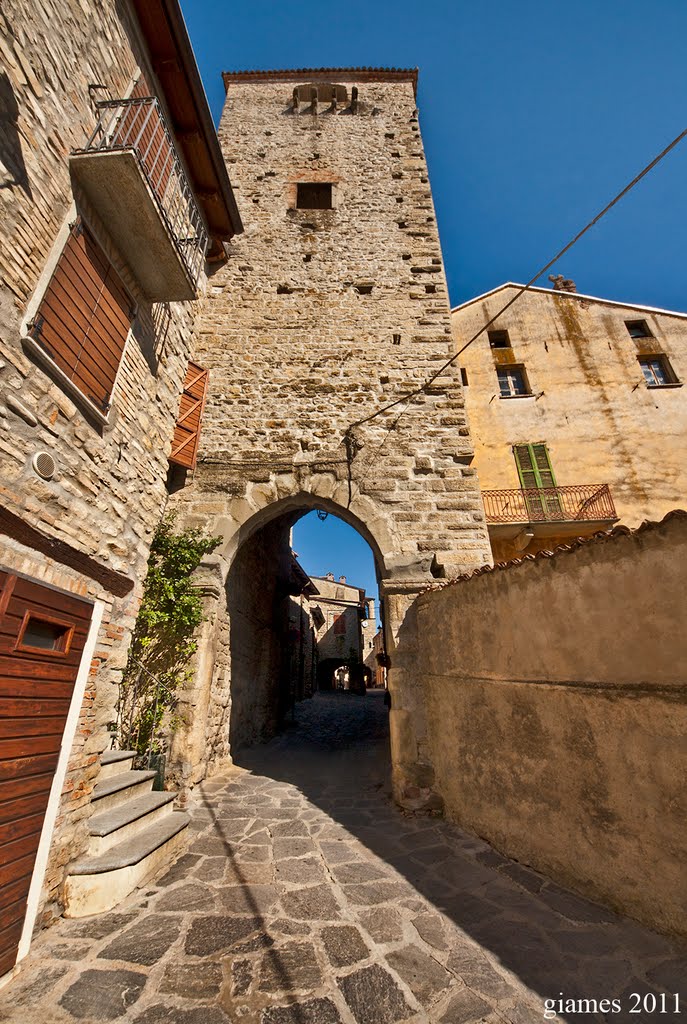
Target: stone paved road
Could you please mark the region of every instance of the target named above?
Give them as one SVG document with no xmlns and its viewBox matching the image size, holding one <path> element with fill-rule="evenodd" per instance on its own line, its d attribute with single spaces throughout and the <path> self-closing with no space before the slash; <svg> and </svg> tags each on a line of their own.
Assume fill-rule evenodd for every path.
<svg viewBox="0 0 687 1024">
<path fill-rule="evenodd" d="M 440 820 L 404 815 L 389 802 L 386 713 L 379 693 L 361 697 L 344 694 L 322 695 L 298 708 L 298 724 L 272 743 L 252 751 L 242 767 L 205 785 L 194 813 L 194 834 L 187 853 L 161 878 L 108 915 L 79 921 L 63 921 L 37 939 L 22 975 L 0 993 L 0 1020 L 13 1024 L 68 1024 L 114 1020 L 134 1024 L 387 1024 L 404 1021 L 450 1024 L 532 1024 L 544 1020 L 543 998 L 619 998 L 625 1011 L 606 1014 L 564 1013 L 555 1018 L 577 1024 L 593 1020 L 658 1024 L 686 1019 L 672 1014 L 629 1014 L 629 994 L 686 990 L 687 958 L 664 939 L 575 896 L 499 855 L 483 842 Z"/>
</svg>

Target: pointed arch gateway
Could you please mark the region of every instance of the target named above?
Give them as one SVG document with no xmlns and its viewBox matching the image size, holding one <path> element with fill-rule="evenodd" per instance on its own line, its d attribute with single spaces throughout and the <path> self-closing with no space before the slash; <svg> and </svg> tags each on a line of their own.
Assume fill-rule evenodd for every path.
<svg viewBox="0 0 687 1024">
<path fill-rule="evenodd" d="M 312 486 L 279 497 L 277 484 L 248 485 L 245 497 L 229 499 L 213 518 L 189 510 L 185 521 L 222 537 L 222 544 L 197 572 L 197 583 L 205 602 L 206 619 L 201 628 L 192 688 L 184 696 L 179 716 L 183 724 L 174 737 L 170 758 L 172 775 L 180 787 L 192 785 L 240 761 L 240 750 L 273 737 L 292 699 L 287 681 L 288 617 L 286 611 L 292 571 L 291 529 L 298 520 L 313 510 L 322 509 L 352 526 L 368 544 L 372 552 L 384 608 L 384 632 L 393 663 L 388 682 L 394 696 L 391 717 L 391 759 L 397 799 L 408 805 L 434 799 L 431 784 L 433 770 L 423 761 L 424 709 L 413 663 L 415 641 L 412 615 L 406 625 L 406 614 L 419 590 L 432 580 L 428 559 L 419 562 L 417 552 L 404 550 L 403 538 L 366 495 L 353 500 L 349 508 L 335 496 L 320 493 Z"/>
</svg>

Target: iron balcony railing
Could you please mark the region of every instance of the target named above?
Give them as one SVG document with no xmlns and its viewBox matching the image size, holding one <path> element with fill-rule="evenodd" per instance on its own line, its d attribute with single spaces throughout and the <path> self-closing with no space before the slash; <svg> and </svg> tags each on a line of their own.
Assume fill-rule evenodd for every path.
<svg viewBox="0 0 687 1024">
<path fill-rule="evenodd" d="M 102 101 L 98 103 L 98 123 L 83 149 L 76 151 L 78 155 L 99 152 L 132 151 L 137 158 L 142 172 L 149 183 L 160 213 L 190 279 L 195 286 L 202 270 L 208 243 L 208 233 L 189 181 L 179 158 L 159 102 L 155 97 L 131 98 L 123 100 Z"/>
<path fill-rule="evenodd" d="M 508 523 L 567 522 L 618 519 L 608 484 L 598 485 L 578 485 L 559 487 L 504 490 L 490 490 L 482 492 L 488 524 Z"/>
</svg>

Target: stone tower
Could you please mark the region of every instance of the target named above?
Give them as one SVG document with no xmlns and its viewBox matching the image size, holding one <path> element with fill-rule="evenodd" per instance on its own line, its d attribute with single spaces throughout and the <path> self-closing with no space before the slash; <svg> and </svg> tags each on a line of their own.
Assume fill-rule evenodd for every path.
<svg viewBox="0 0 687 1024">
<path fill-rule="evenodd" d="M 397 793 L 422 791 L 431 773 L 411 767 L 422 763 L 422 714 L 414 695 L 412 658 L 399 639 L 412 597 L 434 579 L 490 562 L 489 546 L 459 376 L 452 368 L 420 396 L 360 426 L 355 423 L 424 382 L 451 353 L 450 311 L 439 239 L 415 102 L 417 70 L 323 69 L 315 70 L 224 73 L 227 98 L 219 133 L 246 232 L 230 246 L 228 263 L 215 273 L 196 324 L 194 359 L 210 371 L 197 470 L 177 497 L 190 523 L 202 523 L 225 539 L 220 558 L 229 596 L 240 591 L 239 615 L 259 621 L 274 604 L 274 571 L 292 523 L 312 508 L 322 508 L 350 521 L 372 545 L 379 574 L 396 723 L 393 740 Z M 231 639 L 215 636 L 213 699 L 219 700 L 231 672 L 233 701 L 239 662 L 248 671 L 251 647 L 234 622 Z M 255 663 L 246 715 L 253 723 L 268 712 L 255 706 Z"/>
</svg>

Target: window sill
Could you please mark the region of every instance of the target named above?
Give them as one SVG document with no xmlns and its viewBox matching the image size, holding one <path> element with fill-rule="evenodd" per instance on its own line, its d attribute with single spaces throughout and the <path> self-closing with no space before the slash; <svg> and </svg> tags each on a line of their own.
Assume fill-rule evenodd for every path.
<svg viewBox="0 0 687 1024">
<path fill-rule="evenodd" d="M 533 398 L 536 396 L 532 393 L 526 393 L 528 394 L 516 395 L 499 395 L 499 398 L 504 400 L 521 399 Z"/>
<path fill-rule="evenodd" d="M 74 401 L 76 405 L 80 406 L 88 416 L 101 425 L 106 426 L 110 424 L 112 409 L 106 414 L 86 396 L 60 368 L 35 339 L 29 335 L 22 335 L 21 340 L 25 347 L 59 383 Z"/>
<path fill-rule="evenodd" d="M 670 382 L 672 383 L 660 384 L 648 384 L 646 385 L 648 389 L 655 390 L 674 389 L 683 387 L 683 382 Z"/>
</svg>

